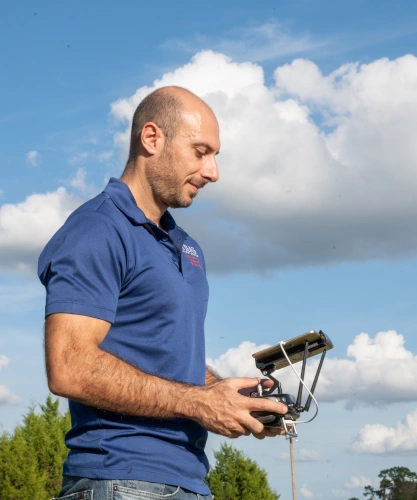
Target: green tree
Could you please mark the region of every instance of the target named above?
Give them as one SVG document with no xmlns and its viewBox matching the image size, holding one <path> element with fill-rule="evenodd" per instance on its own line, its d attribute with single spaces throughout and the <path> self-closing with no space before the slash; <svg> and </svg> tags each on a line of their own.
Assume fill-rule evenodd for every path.
<svg viewBox="0 0 417 500">
<path fill-rule="evenodd" d="M 33 497 L 39 500 L 48 500 L 52 497 L 57 495 L 61 487 L 62 465 L 68 451 L 64 442 L 64 437 L 70 426 L 70 418 L 68 410 L 64 416 L 59 411 L 59 399 L 54 400 L 48 395 L 45 405 L 40 405 L 41 412 L 37 414 L 33 405 L 29 408 L 28 413 L 24 416 L 22 425 L 17 426 L 13 433 L 3 433 L 0 437 L 0 500 L 26 500 Z"/>
<path fill-rule="evenodd" d="M 372 500 L 374 499 L 391 500 L 417 500 L 417 474 L 404 467 L 394 467 L 390 469 L 382 470 L 378 476 L 381 479 L 379 489 L 375 489 L 369 485 L 365 487 L 364 496 L 368 497 Z"/>
<path fill-rule="evenodd" d="M 246 457 L 243 452 L 236 449 L 232 446 L 222 443 L 220 451 L 214 453 L 216 460 L 216 466 L 206 475 L 206 480 L 216 500 L 278 500 L 280 496 L 273 490 L 269 487 L 265 470 L 261 469 L 256 462 Z"/>
</svg>

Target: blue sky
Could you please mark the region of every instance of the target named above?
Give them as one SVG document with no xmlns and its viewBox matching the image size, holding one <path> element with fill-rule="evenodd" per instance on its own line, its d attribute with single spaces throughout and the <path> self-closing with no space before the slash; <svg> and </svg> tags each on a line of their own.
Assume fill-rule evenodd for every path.
<svg viewBox="0 0 417 500">
<path fill-rule="evenodd" d="M 12 430 L 29 404 L 43 401 L 47 393 L 42 357 L 43 291 L 33 272 L 39 250 L 74 207 L 103 188 L 108 177 L 120 175 L 125 159 L 129 117 L 140 98 L 157 85 L 174 83 L 189 87 L 208 101 L 220 119 L 222 144 L 219 183 L 206 188 L 189 211 L 174 211 L 174 216 L 203 245 L 208 263 L 211 295 L 207 324 L 207 355 L 225 376 L 249 373 L 253 368 L 250 354 L 263 344 L 272 344 L 311 329 L 323 329 L 335 342 L 318 388 L 320 412 L 313 424 L 299 428 L 300 438 L 296 444 L 299 497 L 328 499 L 360 497 L 364 484 L 375 481 L 380 470 L 401 464 L 413 469 L 417 450 L 417 355 L 415 278 L 417 267 L 415 227 L 416 150 L 414 135 L 417 112 L 417 6 L 411 1 L 392 2 L 268 1 L 257 2 L 161 2 L 156 6 L 136 2 L 22 1 L 0 6 L 1 68 L 0 229 L 0 426 Z M 234 442 L 268 470 L 270 482 L 285 499 L 291 496 L 286 440 L 256 442 L 247 438 Z M 210 458 L 222 439 L 211 435 L 208 446 Z"/>
</svg>

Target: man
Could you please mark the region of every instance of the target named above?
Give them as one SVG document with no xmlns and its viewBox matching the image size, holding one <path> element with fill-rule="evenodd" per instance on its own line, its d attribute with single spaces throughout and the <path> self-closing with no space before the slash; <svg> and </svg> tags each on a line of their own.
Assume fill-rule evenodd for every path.
<svg viewBox="0 0 417 500">
<path fill-rule="evenodd" d="M 70 452 L 64 466 L 64 479 L 60 498 L 101 500 L 133 498 L 168 498 L 176 500 L 212 498 L 203 479 L 209 469 L 204 449 L 208 430 L 229 437 L 253 434 L 259 438 L 280 433 L 266 428 L 249 414 L 256 410 L 286 412 L 284 404 L 244 396 L 256 387 L 258 379 L 243 378 L 220 380 L 205 366 L 204 325 L 208 296 L 204 257 L 199 245 L 175 223 L 166 208 L 188 207 L 204 185 L 218 180 L 216 156 L 220 148 L 218 123 L 211 109 L 190 91 L 176 87 L 166 87 L 153 92 L 140 103 L 133 118 L 129 158 L 121 180 L 112 179 L 102 193 L 76 210 L 46 246 L 39 259 L 39 276 L 47 291 L 45 334 L 46 365 L 49 388 L 53 393 L 69 399 L 73 427 L 65 439 Z"/>
</svg>

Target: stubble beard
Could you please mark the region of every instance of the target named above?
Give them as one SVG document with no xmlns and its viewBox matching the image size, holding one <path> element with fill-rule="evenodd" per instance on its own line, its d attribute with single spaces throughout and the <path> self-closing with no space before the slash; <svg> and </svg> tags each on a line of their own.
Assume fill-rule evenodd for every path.
<svg viewBox="0 0 417 500">
<path fill-rule="evenodd" d="M 178 176 L 176 169 L 175 161 L 172 153 L 170 145 L 166 143 L 163 151 L 156 162 L 149 167 L 147 174 L 147 179 L 155 198 L 161 201 L 170 208 L 185 208 L 190 206 L 197 193 L 191 193 L 188 197 L 183 193 L 184 186 Z"/>
</svg>

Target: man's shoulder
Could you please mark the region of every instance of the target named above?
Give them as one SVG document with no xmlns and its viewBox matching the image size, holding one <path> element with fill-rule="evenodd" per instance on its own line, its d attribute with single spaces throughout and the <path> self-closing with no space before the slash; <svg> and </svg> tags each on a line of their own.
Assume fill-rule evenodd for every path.
<svg viewBox="0 0 417 500">
<path fill-rule="evenodd" d="M 120 234 L 127 234 L 126 228 L 129 224 L 124 215 L 113 202 L 111 198 L 105 191 L 84 203 L 71 213 L 62 227 L 60 231 L 65 232 L 75 230 L 79 231 L 93 229 L 99 226 L 105 227 L 110 231 L 115 231 Z"/>
<path fill-rule="evenodd" d="M 41 252 L 38 263 L 38 273 L 41 278 L 48 270 L 52 261 L 62 259 L 69 261 L 75 256 L 81 261 L 87 261 L 91 255 L 98 260 L 100 255 L 107 259 L 111 256 L 115 257 L 121 262 L 126 261 L 126 242 L 129 238 L 128 233 L 122 222 L 123 218 L 118 216 L 116 208 L 106 193 L 102 193 L 94 198 L 84 203 L 69 216 L 63 225 L 52 237 Z"/>
<path fill-rule="evenodd" d="M 69 219 L 72 217 L 76 217 L 80 215 L 97 214 L 97 217 L 106 216 L 110 218 L 114 218 L 117 214 L 118 211 L 117 208 L 112 201 L 109 195 L 105 192 L 101 192 L 100 194 L 89 200 L 85 202 L 76 209 L 69 217 Z"/>
<path fill-rule="evenodd" d="M 123 226 L 122 222 L 123 218 L 118 215 L 118 211 L 107 194 L 104 192 L 84 203 L 73 212 L 69 216 L 63 225 L 52 237 L 46 245 L 40 257 L 40 261 L 44 256 L 56 252 L 63 244 L 65 240 L 69 246 L 80 245 L 89 246 L 93 252 L 96 245 L 102 245 L 105 240 L 113 246 L 117 246 L 125 240 L 127 232 Z"/>
</svg>

